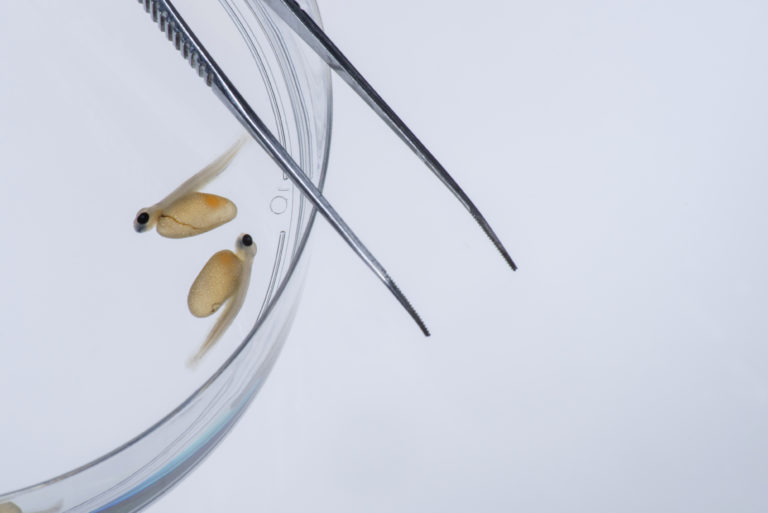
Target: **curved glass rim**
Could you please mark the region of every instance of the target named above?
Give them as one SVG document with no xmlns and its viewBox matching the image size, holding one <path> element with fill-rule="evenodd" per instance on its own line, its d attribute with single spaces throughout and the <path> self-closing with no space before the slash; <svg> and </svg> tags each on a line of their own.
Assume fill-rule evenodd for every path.
<svg viewBox="0 0 768 513">
<path fill-rule="evenodd" d="M 50 485 L 89 469 L 132 446 L 164 424 L 193 401 L 219 377 L 237 358 L 263 324 L 282 296 L 285 289 L 303 258 L 307 243 L 316 219 L 317 211 L 313 206 L 296 253 L 283 279 L 261 315 L 239 346 L 235 350 L 226 360 L 209 378 L 181 403 L 151 426 L 125 443 L 97 458 L 72 470 L 35 484 L 6 492 L 2 495 L 13 495 L 26 492 L 41 487 Z M 322 173 L 319 180 L 319 188 L 321 191 L 325 183 L 326 173 Z"/>
<path fill-rule="evenodd" d="M 316 209 L 310 205 L 310 210 L 304 230 L 299 225 L 299 230 L 303 232 L 283 278 L 252 327 L 243 340 L 211 376 L 183 401 L 148 428 L 124 443 L 104 454 L 76 468 L 40 482 L 13 490 L 4 491 L 0 489 L 0 497 L 16 497 L 55 484 L 87 471 L 128 449 L 149 436 L 176 416 L 197 399 L 228 370 L 252 341 L 257 332 L 269 318 L 276 306 L 283 298 L 286 289 L 293 280 L 302 278 L 296 274 L 300 263 L 304 263 L 308 257 L 305 254 L 317 213 Z M 318 188 L 323 191 L 327 174 L 328 158 L 331 138 L 332 114 L 332 85 L 329 80 L 326 95 L 327 107 L 327 121 L 326 128 L 328 135 L 325 139 L 325 145 L 322 149 L 322 162 L 318 178 Z M 313 16 L 320 22 L 317 6 L 312 5 Z M 256 396 L 255 391 L 247 397 L 247 403 Z M 303 0 L 302 4 L 307 2 L 314 4 L 314 0 Z M 244 410 L 245 404 L 236 416 L 238 417 Z M 109 504 L 97 510 L 98 511 L 108 508 Z M 228 432 L 228 428 L 223 430 L 222 436 Z"/>
</svg>

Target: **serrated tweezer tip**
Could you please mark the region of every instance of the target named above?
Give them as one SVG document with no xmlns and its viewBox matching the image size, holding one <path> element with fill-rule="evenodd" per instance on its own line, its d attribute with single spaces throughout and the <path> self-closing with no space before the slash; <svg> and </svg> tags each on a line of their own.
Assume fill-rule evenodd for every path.
<svg viewBox="0 0 768 513">
<path fill-rule="evenodd" d="M 387 284 L 393 294 L 415 322 L 418 325 L 422 332 L 426 337 L 430 337 L 431 333 L 419 315 L 399 288 L 390 278 Z"/>
</svg>

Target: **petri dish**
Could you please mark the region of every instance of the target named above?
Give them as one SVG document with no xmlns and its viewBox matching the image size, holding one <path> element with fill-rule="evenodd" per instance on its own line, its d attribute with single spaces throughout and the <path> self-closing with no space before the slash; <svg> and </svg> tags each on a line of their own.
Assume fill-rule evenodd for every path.
<svg viewBox="0 0 768 513">
<path fill-rule="evenodd" d="M 219 155 L 243 134 L 240 126 L 173 48 L 137 2 L 109 3 L 87 0 L 73 4 L 12 3 L 0 5 L 0 60 L 4 65 L 4 79 L 0 85 L 0 212 L 5 219 L 0 257 L 0 362 L 0 512 L 9 511 L 137 511 L 168 490 L 198 464 L 230 430 L 260 389 L 280 352 L 300 300 L 314 210 L 253 140 L 245 144 L 224 173 L 201 190 L 228 198 L 237 206 L 237 218 L 213 230 L 191 238 L 173 239 L 134 231 L 133 219 L 139 209 L 153 204 Z M 323 186 L 331 132 L 331 86 L 329 70 L 271 11 L 256 0 L 223 0 L 203 3 L 179 0 L 174 3 L 227 74 L 317 185 Z M 187 365 L 217 317 L 195 318 L 187 311 L 186 294 L 200 269 L 214 252 L 233 248 L 240 233 L 250 233 L 258 248 L 244 306 L 230 328 L 195 369 Z M 299 3 L 319 21 L 315 0 L 303 0 Z"/>
</svg>

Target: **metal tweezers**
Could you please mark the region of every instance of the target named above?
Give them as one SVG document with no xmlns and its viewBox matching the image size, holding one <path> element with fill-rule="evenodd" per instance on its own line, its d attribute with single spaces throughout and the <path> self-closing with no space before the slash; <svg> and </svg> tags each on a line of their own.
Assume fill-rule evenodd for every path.
<svg viewBox="0 0 768 513">
<path fill-rule="evenodd" d="M 169 0 L 138 0 L 176 48 L 245 128 L 292 180 L 348 244 L 388 288 L 428 337 L 429 332 L 425 324 L 384 268 L 358 238 L 244 99 L 214 60 Z M 445 169 L 357 70 L 323 31 L 295 0 L 260 0 L 267 5 L 319 55 L 332 69 L 336 71 L 416 154 L 453 193 L 471 214 L 513 270 L 518 268 L 488 223 L 470 199 Z"/>
</svg>

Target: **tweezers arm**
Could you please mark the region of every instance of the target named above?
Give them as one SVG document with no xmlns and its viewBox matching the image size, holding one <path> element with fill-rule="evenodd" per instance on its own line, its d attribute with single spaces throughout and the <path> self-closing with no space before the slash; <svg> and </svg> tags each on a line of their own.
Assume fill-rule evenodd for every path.
<svg viewBox="0 0 768 513">
<path fill-rule="evenodd" d="M 466 208 L 497 249 L 513 271 L 518 268 L 496 234 L 479 210 L 459 185 L 436 158 L 416 136 L 331 40 L 322 29 L 301 7 L 295 0 L 260 0 L 267 5 L 323 59 L 382 119 L 400 138 L 433 172 Z"/>
<path fill-rule="evenodd" d="M 273 159 L 292 179 L 297 186 L 348 244 L 389 289 L 408 312 L 426 336 L 429 336 L 429 330 L 386 271 L 354 233 L 313 183 L 264 124 L 222 73 L 213 83 L 214 92 L 246 129 Z"/>
<path fill-rule="evenodd" d="M 183 19 L 170 0 L 138 0 L 168 38 L 197 71 L 218 97 L 251 135 L 289 177 L 357 254 L 388 288 L 417 324 L 425 335 L 429 337 L 429 331 L 416 311 L 385 270 L 333 208 L 314 184 L 275 137 L 234 86 Z"/>
</svg>

